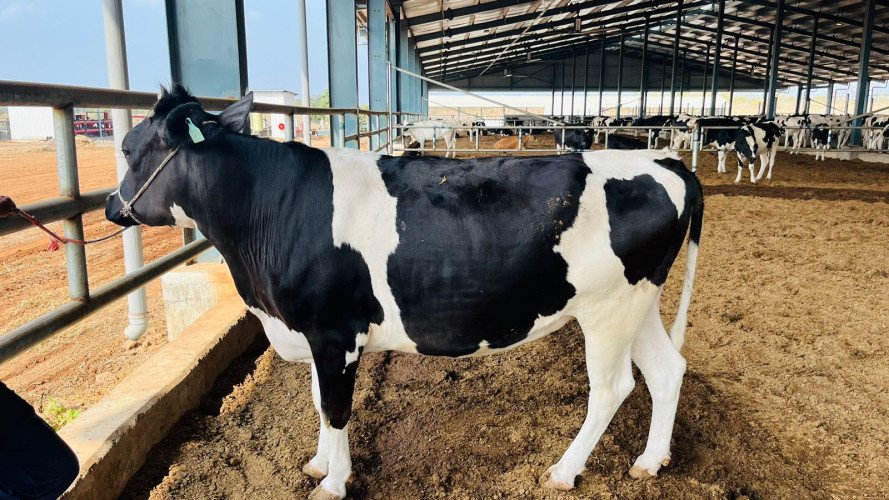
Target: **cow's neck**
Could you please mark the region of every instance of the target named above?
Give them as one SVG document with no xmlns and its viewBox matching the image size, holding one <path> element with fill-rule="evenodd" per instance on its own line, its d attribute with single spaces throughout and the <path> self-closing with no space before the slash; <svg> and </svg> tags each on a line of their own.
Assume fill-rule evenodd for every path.
<svg viewBox="0 0 889 500">
<path fill-rule="evenodd" d="M 308 272 L 310 266 L 324 266 L 317 257 L 332 244 L 333 183 L 328 158 L 322 151 L 295 143 L 286 145 L 272 141 L 240 136 L 229 136 L 219 147 L 201 154 L 197 160 L 207 175 L 196 176 L 190 207 L 199 228 L 220 252 L 231 270 L 239 292 L 248 304 L 274 314 L 278 306 L 273 299 L 279 289 L 290 289 L 300 286 L 295 281 Z"/>
</svg>

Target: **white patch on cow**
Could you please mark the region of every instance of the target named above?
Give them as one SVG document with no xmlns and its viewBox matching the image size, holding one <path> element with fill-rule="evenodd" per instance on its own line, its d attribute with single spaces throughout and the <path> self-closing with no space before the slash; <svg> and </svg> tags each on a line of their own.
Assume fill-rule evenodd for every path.
<svg viewBox="0 0 889 500">
<path fill-rule="evenodd" d="M 538 316 L 526 338 L 505 348 L 491 348 L 487 341 L 480 342 L 478 350 L 466 357 L 472 357 L 502 352 L 536 340 L 558 330 L 575 318 L 588 330 L 594 325 L 595 331 L 584 331 L 585 335 L 614 335 L 613 339 L 605 339 L 606 343 L 626 344 L 628 336 L 634 336 L 646 313 L 658 296 L 659 287 L 645 279 L 632 286 L 628 283 L 624 274 L 624 265 L 611 247 L 610 228 L 605 198 L 604 185 L 608 179 L 629 179 L 646 173 L 664 186 L 672 202 L 676 204 L 679 214 L 684 210 L 685 185 L 680 177 L 659 165 L 653 163 L 654 159 L 675 158 L 673 153 L 651 150 L 605 150 L 583 153 L 585 161 L 591 170 L 579 202 L 578 214 L 572 226 L 563 233 L 554 251 L 562 255 L 568 265 L 567 279 L 576 288 L 576 295 L 568 301 L 562 310 L 548 316 Z"/>
<path fill-rule="evenodd" d="M 347 351 L 345 355 L 345 366 L 346 366 L 357 361 L 363 347 L 367 345 L 368 339 L 368 333 L 358 333 L 355 340 L 356 346 L 353 351 Z M 345 367 L 342 373 L 345 373 Z"/>
<path fill-rule="evenodd" d="M 175 226 L 182 228 L 189 228 L 193 229 L 196 228 L 196 222 L 192 218 L 187 215 L 183 209 L 179 205 L 174 203 L 170 208 L 170 211 L 175 221 Z"/>
<path fill-rule="evenodd" d="M 383 309 L 384 319 L 381 325 L 371 325 L 366 347 L 367 352 L 394 350 L 404 352 L 417 352 L 415 343 L 407 336 L 397 304 L 387 278 L 387 264 L 389 256 L 394 252 L 400 241 L 396 227 L 396 213 L 397 199 L 389 194 L 377 165 L 379 154 L 347 149 L 328 148 L 323 150 L 328 156 L 333 176 L 333 203 L 334 207 L 332 229 L 335 246 L 348 245 L 360 254 L 368 266 L 373 292 Z"/>
<path fill-rule="evenodd" d="M 665 168 L 653 163 L 654 161 L 668 158 L 679 159 L 678 155 L 660 150 L 601 150 L 582 153 L 584 160 L 593 172 L 606 179 L 613 179 L 628 180 L 641 175 L 649 175 L 665 188 L 679 215 L 682 214 L 685 204 L 685 182 L 677 175 Z"/>
<path fill-rule="evenodd" d="M 272 346 L 282 359 L 291 362 L 301 361 L 302 362 L 312 362 L 312 353 L 308 342 L 304 334 L 290 329 L 286 325 L 283 321 L 255 307 L 249 307 L 249 309 L 261 322 L 268 338 Z"/>
</svg>

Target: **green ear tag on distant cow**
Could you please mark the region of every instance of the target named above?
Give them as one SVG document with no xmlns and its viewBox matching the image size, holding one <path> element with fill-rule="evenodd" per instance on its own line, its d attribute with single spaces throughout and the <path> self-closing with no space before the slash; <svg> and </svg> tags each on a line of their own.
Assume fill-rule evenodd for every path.
<svg viewBox="0 0 889 500">
<path fill-rule="evenodd" d="M 188 131 L 192 141 L 196 144 L 204 141 L 205 138 L 200 129 L 194 124 L 190 118 L 185 118 L 188 126 Z"/>
</svg>

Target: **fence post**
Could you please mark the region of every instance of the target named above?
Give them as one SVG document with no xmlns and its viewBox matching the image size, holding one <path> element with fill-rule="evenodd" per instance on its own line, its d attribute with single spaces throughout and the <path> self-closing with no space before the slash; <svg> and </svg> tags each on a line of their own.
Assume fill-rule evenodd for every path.
<svg viewBox="0 0 889 500">
<path fill-rule="evenodd" d="M 60 196 L 75 199 L 80 199 L 79 179 L 78 175 L 75 143 L 73 107 L 53 108 L 54 132 L 55 136 L 59 192 Z M 68 277 L 69 295 L 73 300 L 84 302 L 89 301 L 89 291 L 85 249 L 82 245 L 65 244 Z M 64 235 L 69 238 L 76 239 L 84 239 L 82 215 L 78 214 L 71 218 L 63 220 Z"/>
<path fill-rule="evenodd" d="M 692 172 L 696 172 L 698 164 L 699 158 L 699 152 L 700 147 L 699 138 L 699 134 L 703 133 L 702 128 L 698 128 L 692 131 L 692 145 L 691 143 L 692 151 Z"/>
</svg>

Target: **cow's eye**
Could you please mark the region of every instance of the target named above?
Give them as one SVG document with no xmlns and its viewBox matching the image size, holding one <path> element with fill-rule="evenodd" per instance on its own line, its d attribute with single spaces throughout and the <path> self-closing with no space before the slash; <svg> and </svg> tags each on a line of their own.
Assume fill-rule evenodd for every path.
<svg viewBox="0 0 889 500">
<path fill-rule="evenodd" d="M 131 154 L 131 152 L 127 149 L 122 149 L 122 152 L 125 157 L 125 158 L 129 159 Z"/>
</svg>

